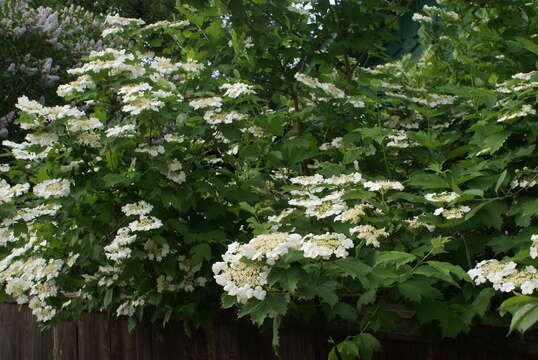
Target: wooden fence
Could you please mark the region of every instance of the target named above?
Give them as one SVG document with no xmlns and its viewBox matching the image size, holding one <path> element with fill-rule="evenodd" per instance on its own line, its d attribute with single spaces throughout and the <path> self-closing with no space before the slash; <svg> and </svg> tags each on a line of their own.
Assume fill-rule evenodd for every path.
<svg viewBox="0 0 538 360">
<path fill-rule="evenodd" d="M 225 315 L 209 329 L 200 330 L 188 338 L 177 323 L 172 323 L 164 329 L 157 324 L 141 324 L 130 334 L 127 329 L 127 320 L 108 319 L 104 314 L 94 314 L 77 323 L 65 323 L 40 333 L 29 310 L 15 305 L 17 304 L 0 304 L 0 360 L 271 360 L 276 359 L 271 348 L 271 336 L 270 332 L 261 333 L 247 322 L 238 322 Z M 376 360 L 502 360 L 525 360 L 538 359 L 538 337 L 534 335 L 526 340 L 516 336 L 506 339 L 504 330 L 493 331 L 489 329 L 452 340 L 427 339 L 423 336 L 402 333 L 398 335 L 377 334 L 383 345 L 383 351 L 376 355 Z M 285 324 L 281 332 L 281 343 L 280 354 L 282 360 L 325 360 L 330 349 L 327 339 L 331 336 L 338 340 L 344 333 L 336 327 L 326 327 Z"/>
</svg>

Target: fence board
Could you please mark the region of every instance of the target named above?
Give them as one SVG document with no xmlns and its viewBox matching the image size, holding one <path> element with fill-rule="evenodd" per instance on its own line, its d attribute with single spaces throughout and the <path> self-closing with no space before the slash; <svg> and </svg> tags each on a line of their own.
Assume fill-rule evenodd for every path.
<svg viewBox="0 0 538 360">
<path fill-rule="evenodd" d="M 109 321 L 105 314 L 91 314 L 86 318 L 78 323 L 78 348 L 79 360 L 115 360 L 111 357 L 110 350 L 110 342 Z"/>
<path fill-rule="evenodd" d="M 104 314 L 94 314 L 77 323 L 63 323 L 45 332 L 39 331 L 29 309 L 19 312 L 17 304 L 0 304 L 0 360 L 252 360 L 277 360 L 271 349 L 271 329 L 265 329 L 261 332 L 246 321 L 237 322 L 234 316 L 225 314 L 214 322 L 214 326 L 204 330 L 197 330 L 188 338 L 179 322 L 172 322 L 164 329 L 158 324 L 141 323 L 132 333 L 127 332 L 127 319 L 111 320 Z M 469 335 L 450 340 L 443 340 L 422 336 L 415 332 L 410 336 L 381 333 L 377 334 L 383 346 L 383 351 L 375 355 L 375 360 L 446 360 L 525 360 L 538 359 L 538 336 L 534 333 L 506 338 L 504 329 L 486 329 L 473 331 Z M 331 335 L 337 342 L 352 330 L 339 324 L 307 325 L 285 322 L 281 330 L 280 360 L 326 360 L 330 347 L 326 339 Z"/>
<path fill-rule="evenodd" d="M 78 360 L 78 331 L 76 323 L 69 323 L 65 322 L 60 324 L 59 324 L 52 329 L 52 337 L 53 341 L 52 358 L 54 360 Z"/>
</svg>

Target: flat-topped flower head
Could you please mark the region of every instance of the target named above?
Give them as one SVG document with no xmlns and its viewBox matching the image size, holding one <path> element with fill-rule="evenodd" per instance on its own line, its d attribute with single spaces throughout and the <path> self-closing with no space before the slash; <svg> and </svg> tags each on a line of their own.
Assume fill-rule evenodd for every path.
<svg viewBox="0 0 538 360">
<path fill-rule="evenodd" d="M 257 236 L 241 247 L 241 254 L 251 260 L 257 260 L 262 258 L 266 259 L 267 264 L 272 265 L 282 256 L 288 253 L 289 249 L 296 249 L 301 245 L 302 236 L 298 234 L 292 234 L 280 232 L 264 234 Z"/>
<path fill-rule="evenodd" d="M 145 215 L 151 212 L 153 208 L 153 206 L 145 201 L 144 200 L 137 202 L 124 205 L 121 209 L 123 213 L 127 216 L 131 216 L 135 215 L 139 216 L 141 215 Z"/>
<path fill-rule="evenodd" d="M 30 186 L 28 183 L 22 184 L 17 184 L 13 186 L 9 185 L 4 179 L 0 179 L 0 204 L 10 202 L 14 198 L 22 195 L 28 192 Z"/>
<path fill-rule="evenodd" d="M 314 258 L 321 257 L 328 260 L 332 255 L 341 258 L 347 257 L 348 254 L 347 249 L 354 247 L 353 241 L 342 234 L 338 233 L 324 233 L 326 234 L 319 235 L 309 234 L 304 237 L 301 247 L 305 258 Z"/>
<path fill-rule="evenodd" d="M 365 209 L 367 208 L 371 208 L 372 206 L 368 204 L 358 204 L 353 207 L 346 210 L 334 218 L 334 221 L 341 222 L 348 222 L 354 224 L 359 223 L 361 216 L 362 218 L 365 214 Z"/>
<path fill-rule="evenodd" d="M 365 188 L 371 191 L 374 191 L 385 192 L 389 190 L 400 190 L 400 191 L 404 190 L 404 186 L 399 182 L 397 181 L 380 180 L 376 181 L 368 181 L 363 184 Z"/>
<path fill-rule="evenodd" d="M 385 231 L 385 228 L 377 229 L 371 225 L 360 225 L 350 229 L 350 234 L 356 235 L 358 239 L 365 240 L 366 245 L 371 245 L 375 247 L 380 247 L 379 237 L 385 237 L 389 236 L 389 233 Z"/>
<path fill-rule="evenodd" d="M 147 231 L 155 229 L 157 229 L 163 226 L 163 224 L 160 219 L 157 218 L 152 216 L 147 217 L 145 216 L 140 216 L 140 219 L 135 221 L 131 222 L 128 226 L 131 231 Z"/>
<path fill-rule="evenodd" d="M 240 261 L 241 257 L 241 244 L 234 242 L 228 246 L 228 250 L 221 258 L 225 261 L 213 263 L 212 269 L 216 283 L 223 287 L 223 290 L 231 296 L 236 296 L 238 303 L 245 303 L 251 298 L 255 298 L 261 301 L 265 298 L 266 294 L 264 287 L 267 283 L 267 277 L 270 269 L 266 266 L 257 264 L 247 263 Z"/>
<path fill-rule="evenodd" d="M 38 184 L 33 188 L 33 192 L 36 196 L 41 197 L 47 199 L 50 197 L 63 197 L 67 196 L 70 192 L 70 186 L 69 181 L 65 179 L 58 178 L 56 179 L 48 180 Z"/>
<path fill-rule="evenodd" d="M 189 104 L 192 107 L 196 110 L 198 109 L 202 109 L 210 107 L 214 108 L 218 108 L 222 107 L 222 99 L 219 97 L 209 97 L 205 98 L 201 98 L 190 101 Z"/>
<path fill-rule="evenodd" d="M 454 192 L 450 192 L 444 191 L 446 192 L 436 193 L 429 193 L 424 196 L 426 200 L 433 202 L 443 202 L 448 203 L 453 201 L 460 197 L 460 195 Z"/>
<path fill-rule="evenodd" d="M 447 209 L 443 208 L 438 208 L 434 211 L 434 215 L 438 216 L 442 216 L 446 218 L 447 219 L 459 219 L 463 218 L 465 214 L 469 212 L 471 208 L 467 206 L 460 206 L 456 207 Z"/>
<path fill-rule="evenodd" d="M 255 92 L 253 88 L 253 86 L 247 84 L 241 83 L 237 82 L 239 83 L 234 83 L 232 84 L 228 83 L 224 84 L 219 88 L 222 90 L 226 90 L 224 96 L 227 96 L 233 98 L 237 98 L 244 95 L 248 95 L 255 94 Z"/>
<path fill-rule="evenodd" d="M 135 18 L 129 18 L 117 16 L 112 16 L 110 15 L 105 18 L 105 24 L 112 25 L 126 26 L 131 25 L 144 25 L 145 21 Z"/>
</svg>

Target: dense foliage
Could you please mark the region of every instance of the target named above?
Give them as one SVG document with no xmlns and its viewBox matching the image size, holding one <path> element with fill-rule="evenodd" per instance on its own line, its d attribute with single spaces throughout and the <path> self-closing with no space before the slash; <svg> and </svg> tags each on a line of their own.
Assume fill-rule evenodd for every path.
<svg viewBox="0 0 538 360">
<path fill-rule="evenodd" d="M 536 67 L 538 19 L 533 2 L 488 2 L 487 8 L 468 1 L 450 0 L 426 7 L 412 18 L 421 25 L 420 36 L 425 52 L 415 61 L 409 56 L 377 66 L 408 3 L 360 1 L 257 2 L 215 1 L 196 6 L 178 5 L 183 20 L 145 24 L 140 20 L 108 16 L 104 35 L 130 39 L 131 51 L 118 48 L 92 52 L 83 65 L 68 71 L 78 78 L 58 88 L 58 95 L 81 106 L 48 107 L 22 96 L 16 106 L 22 113 L 17 122 L 28 134 L 22 143 L 3 141 L 10 148 L 11 164 L 2 166 L 0 243 L 3 247 L 0 275 L 6 293 L 31 307 L 38 319 L 48 325 L 96 310 L 110 310 L 135 320 L 146 316 L 167 320 L 173 315 L 200 325 L 218 306 L 233 307 L 259 325 L 272 324 L 275 344 L 283 317 L 344 319 L 358 324 L 356 332 L 333 348 L 332 358 L 369 358 L 380 345 L 372 334 L 397 327 L 396 303 L 414 312 L 415 325 L 453 337 L 479 323 L 500 325 L 505 322 L 495 311 L 505 291 L 517 296 L 505 302 L 500 310 L 513 313 L 512 328 L 524 331 L 536 322 L 538 276 L 535 267 L 538 244 L 536 189 L 536 106 L 538 79 Z M 365 23 L 357 21 L 356 14 L 364 14 Z M 494 288 L 478 286 L 489 280 Z"/>
<path fill-rule="evenodd" d="M 25 95 L 45 101 L 49 104 L 56 104 L 60 100 L 55 93 L 56 86 L 69 80 L 66 70 L 80 63 L 82 58 L 93 50 L 97 51 L 115 44 L 110 38 L 102 40 L 101 35 L 104 25 L 101 18 L 81 7 L 73 5 L 56 9 L 45 6 L 33 5 L 27 0 L 7 0 L 0 2 L 0 42 L 3 52 L 0 62 L 0 70 L 0 137 L 6 137 L 8 130 L 8 125 L 15 116 L 14 106 L 19 96 Z"/>
</svg>

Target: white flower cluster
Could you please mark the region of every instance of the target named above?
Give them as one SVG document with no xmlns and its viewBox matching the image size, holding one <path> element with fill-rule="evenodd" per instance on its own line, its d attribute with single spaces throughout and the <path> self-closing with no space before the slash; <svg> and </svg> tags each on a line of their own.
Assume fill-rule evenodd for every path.
<svg viewBox="0 0 538 360">
<path fill-rule="evenodd" d="M 227 83 L 223 84 L 220 88 L 222 90 L 227 90 L 225 91 L 224 96 L 230 97 L 235 99 L 241 96 L 254 94 L 256 93 L 253 88 L 253 86 L 243 83 L 238 82 L 233 84 Z"/>
<path fill-rule="evenodd" d="M 28 192 L 30 186 L 28 183 L 22 184 L 17 184 L 11 187 L 4 179 L 0 179 L 0 204 L 10 202 L 14 198 L 22 195 Z"/>
<path fill-rule="evenodd" d="M 295 79 L 307 86 L 313 88 L 317 88 L 322 90 L 329 95 L 335 98 L 341 99 L 346 98 L 345 92 L 335 86 L 334 84 L 321 82 L 317 79 L 308 76 L 300 73 L 295 73 Z"/>
<path fill-rule="evenodd" d="M 161 145 L 154 146 L 143 144 L 145 145 L 140 145 L 133 151 L 140 153 L 146 153 L 152 157 L 156 157 L 160 154 L 164 154 L 165 152 L 165 148 Z"/>
<path fill-rule="evenodd" d="M 527 104 L 523 105 L 521 109 L 515 112 L 508 114 L 504 115 L 498 119 L 497 118 L 497 122 L 505 122 L 503 121 L 514 119 L 514 118 L 525 117 L 529 115 L 536 115 L 536 110 L 530 105 Z"/>
<path fill-rule="evenodd" d="M 389 140 L 390 140 L 387 144 L 388 147 L 405 148 L 409 147 L 410 145 L 409 140 L 405 132 L 406 131 L 400 130 L 397 134 L 389 135 L 388 136 Z"/>
<path fill-rule="evenodd" d="M 221 258 L 225 261 L 213 263 L 212 268 L 216 282 L 231 296 L 236 296 L 238 303 L 246 303 L 249 299 L 254 298 L 261 300 L 265 299 L 266 293 L 264 287 L 267 283 L 267 278 L 269 271 L 268 267 L 257 264 L 253 264 L 242 262 L 241 246 L 237 241 L 228 246 L 226 253 Z"/>
<path fill-rule="evenodd" d="M 396 181 L 380 180 L 376 180 L 378 181 L 368 181 L 363 183 L 364 187 L 370 191 L 387 192 L 385 191 L 392 190 L 400 190 L 400 191 L 404 190 L 404 187 L 400 182 Z"/>
<path fill-rule="evenodd" d="M 128 124 L 123 126 L 119 125 L 115 126 L 106 129 L 105 133 L 107 137 L 133 137 L 136 130 L 136 128 L 134 124 Z"/>
<path fill-rule="evenodd" d="M 177 159 L 173 159 L 168 165 L 168 171 L 166 175 L 167 178 L 173 181 L 178 184 L 183 184 L 186 180 L 186 175 L 184 171 L 181 169 L 183 168 L 181 162 L 180 163 Z"/>
<path fill-rule="evenodd" d="M 380 247 L 379 237 L 385 237 L 389 236 L 389 233 L 385 231 L 385 228 L 377 229 L 371 225 L 360 225 L 350 229 L 350 235 L 356 235 L 358 239 L 365 240 L 365 245 L 371 245 L 375 247 Z"/>
<path fill-rule="evenodd" d="M 19 209 L 13 217 L 4 218 L 0 225 L 3 226 L 8 226 L 12 225 L 18 221 L 21 220 L 25 221 L 27 224 L 31 224 L 36 218 L 43 216 L 48 215 L 52 216 L 56 214 L 61 207 L 61 205 L 57 204 L 42 204 L 32 208 L 23 208 Z"/>
<path fill-rule="evenodd" d="M 169 245 L 165 243 L 160 247 L 155 242 L 151 240 L 147 240 L 144 244 L 144 248 L 146 251 L 145 257 L 149 259 L 150 260 L 158 261 L 159 262 L 170 253 L 170 249 Z"/>
<path fill-rule="evenodd" d="M 131 256 L 132 249 L 128 246 L 137 240 L 137 234 L 131 234 L 131 230 L 127 227 L 123 227 L 118 230 L 116 235 L 112 242 L 108 245 L 104 247 L 105 255 L 108 259 L 117 262 L 127 259 Z"/>
<path fill-rule="evenodd" d="M 53 197 L 55 198 L 67 196 L 70 192 L 70 186 L 68 180 L 64 179 L 56 178 L 58 179 L 53 179 L 42 182 L 34 186 L 33 193 L 38 197 L 46 199 Z"/>
<path fill-rule="evenodd" d="M 210 110 L 204 114 L 204 120 L 206 120 L 208 124 L 212 125 L 225 124 L 230 124 L 234 121 L 244 119 L 246 115 L 239 113 L 235 111 L 227 112 L 223 112 L 223 113 Z"/>
<path fill-rule="evenodd" d="M 489 260 L 485 260 L 479 263 L 472 269 L 468 271 L 469 276 L 474 280 L 477 285 L 484 283 L 488 281 L 492 283 L 495 290 L 499 290 L 503 292 L 510 292 L 520 288 L 522 294 L 528 295 L 533 293 L 538 286 L 538 271 L 532 266 L 527 266 L 522 270 L 518 270 L 515 262 L 502 263 L 494 259 Z"/>
<path fill-rule="evenodd" d="M 189 105 L 195 109 L 195 110 L 199 109 L 203 109 L 212 107 L 213 108 L 217 108 L 217 109 L 222 107 L 222 98 L 218 97 L 206 97 L 208 98 L 203 98 L 195 99 L 189 102 Z"/>
<path fill-rule="evenodd" d="M 345 236 L 344 234 L 336 233 L 327 233 L 319 235 L 309 234 L 303 237 L 301 248 L 306 258 L 315 258 L 320 257 L 324 259 L 328 259 L 333 255 L 340 258 L 344 258 L 348 256 L 347 248 L 348 250 L 354 246 L 353 241 Z"/>
<path fill-rule="evenodd" d="M 344 144 L 343 143 L 343 138 L 341 137 L 335 137 L 331 142 L 325 143 L 319 146 L 319 150 L 324 151 L 332 149 L 337 149 L 341 148 Z"/>
<path fill-rule="evenodd" d="M 273 233 L 258 235 L 246 244 L 241 246 L 239 252 L 245 257 L 251 260 L 258 260 L 265 258 L 266 263 L 269 265 L 273 265 L 281 256 L 286 255 L 289 251 L 289 249 L 298 249 L 301 244 L 302 236 L 298 234 L 293 234 L 278 232 Z"/>
<path fill-rule="evenodd" d="M 34 241 L 29 241 L 24 248 L 18 248 L 0 262 L 0 283 L 4 284 L 5 292 L 16 300 L 20 304 L 28 304 L 33 313 L 39 322 L 45 322 L 52 319 L 56 314 L 56 308 L 47 304 L 47 299 L 57 295 L 58 291 L 56 280 L 64 266 L 63 260 L 55 259 L 51 259 L 47 260 L 40 257 L 31 257 L 24 260 L 12 260 L 32 248 L 33 244 L 37 240 L 34 236 Z"/>
<path fill-rule="evenodd" d="M 446 192 L 436 193 L 429 193 L 425 195 L 424 196 L 425 199 L 432 202 L 440 202 L 449 203 L 455 200 L 460 197 L 460 195 L 456 193 L 452 192 L 448 192 L 444 191 Z"/>
<path fill-rule="evenodd" d="M 447 209 L 443 208 L 437 208 L 434 212 L 433 214 L 437 216 L 442 216 L 447 219 L 459 219 L 463 218 L 463 216 L 471 210 L 471 208 L 467 206 L 463 205 L 465 206 L 460 206 Z"/>
<path fill-rule="evenodd" d="M 414 229 L 418 229 L 422 227 L 425 227 L 428 231 L 432 232 L 436 229 L 435 225 L 431 225 L 419 220 L 419 216 L 415 216 L 411 219 L 406 220 L 404 221 L 408 223 L 409 228 Z"/>
<path fill-rule="evenodd" d="M 143 200 L 136 203 L 132 203 L 124 205 L 121 209 L 123 213 L 127 216 L 131 216 L 135 215 L 138 216 L 142 216 L 148 214 L 152 211 L 153 207 L 152 205 Z"/>
</svg>

